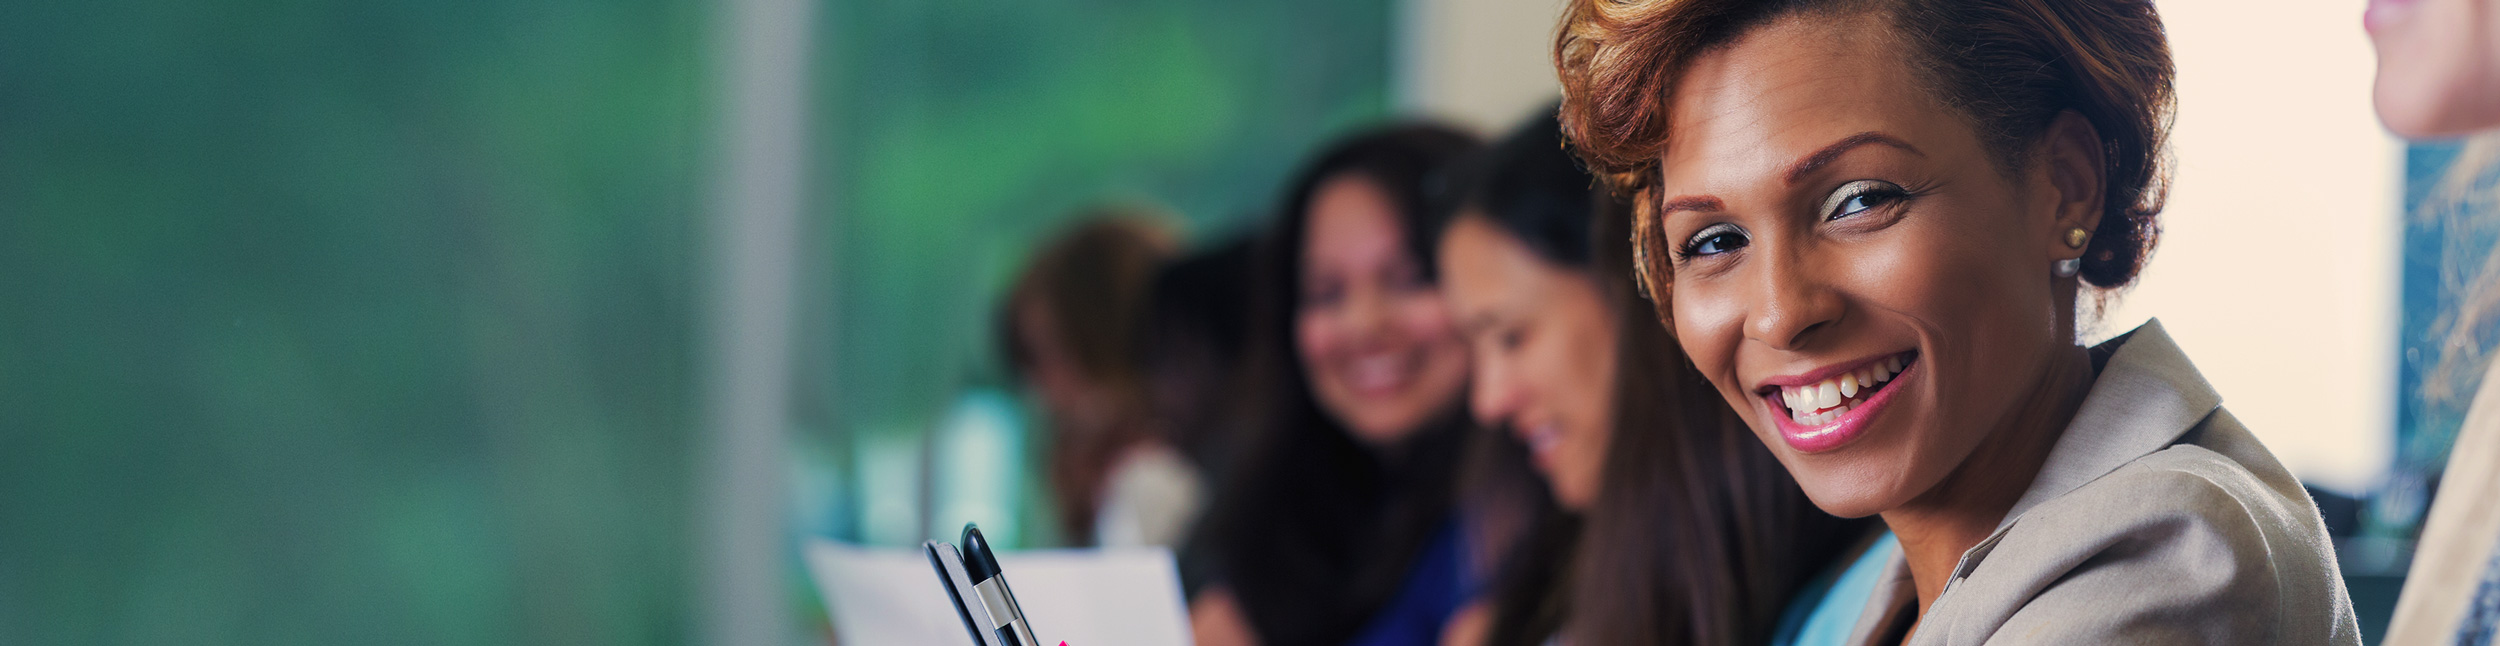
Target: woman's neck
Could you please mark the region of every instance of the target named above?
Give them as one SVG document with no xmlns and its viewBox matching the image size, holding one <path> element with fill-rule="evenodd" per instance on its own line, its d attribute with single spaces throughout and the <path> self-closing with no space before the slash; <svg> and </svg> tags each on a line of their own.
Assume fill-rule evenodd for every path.
<svg viewBox="0 0 2500 646">
<path fill-rule="evenodd" d="M 1940 594 L 1964 552 L 1987 538 L 2030 486 L 2089 391 L 2095 377 L 2087 349 L 2071 346 L 2055 350 L 2037 384 L 2003 421 L 1996 425 L 1954 472 L 1929 491 L 1904 506 L 1882 513 L 1884 521 L 1898 537 L 1917 592 L 1921 617 Z"/>
</svg>

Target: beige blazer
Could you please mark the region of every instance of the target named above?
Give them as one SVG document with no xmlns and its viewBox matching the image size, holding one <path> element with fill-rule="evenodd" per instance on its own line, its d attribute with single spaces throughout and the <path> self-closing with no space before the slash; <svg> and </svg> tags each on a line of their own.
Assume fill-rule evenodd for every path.
<svg viewBox="0 0 2500 646">
<path fill-rule="evenodd" d="M 2222 644 L 2359 645 L 2356 621 L 2319 513 L 2297 480 L 2220 404 L 2220 399 L 2155 320 L 2095 350 L 2115 349 L 2037 477 L 1990 537 L 1966 551 L 1910 643 L 1919 645 L 2040 644 Z M 1897 637 L 1916 617 L 1916 595 L 1903 560 L 1895 558 L 1848 643 L 1869 646 Z"/>
<path fill-rule="evenodd" d="M 2492 561 L 2494 548 L 2500 545 L 2500 377 L 2500 363 L 2486 374 L 2462 424 L 2426 522 L 2385 640 L 2385 646 L 2419 646 L 2460 644 L 2458 631 L 2475 592 Z"/>
</svg>

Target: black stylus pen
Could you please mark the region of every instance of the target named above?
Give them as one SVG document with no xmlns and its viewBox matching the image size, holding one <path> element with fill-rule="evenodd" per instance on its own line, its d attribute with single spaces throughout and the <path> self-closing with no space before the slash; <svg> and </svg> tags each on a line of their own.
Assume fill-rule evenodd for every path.
<svg viewBox="0 0 2500 646">
<path fill-rule="evenodd" d="M 1007 583 L 992 551 L 976 525 L 967 523 L 960 538 L 966 570 L 974 584 L 974 590 L 987 611 L 994 629 L 1004 646 L 1038 646 L 1038 642 L 1034 637 Z"/>
</svg>

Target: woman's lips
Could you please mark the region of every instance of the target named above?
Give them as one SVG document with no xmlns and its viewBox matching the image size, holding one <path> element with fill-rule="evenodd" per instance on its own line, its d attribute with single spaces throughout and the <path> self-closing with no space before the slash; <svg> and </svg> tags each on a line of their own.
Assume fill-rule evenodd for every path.
<svg viewBox="0 0 2500 646">
<path fill-rule="evenodd" d="M 1918 356 L 1911 351 L 1879 358 L 1839 370 L 1815 382 L 1795 385 L 1774 386 L 1762 395 L 1784 440 L 1801 453 L 1815 453 L 1832 450 L 1862 435 L 1899 388 L 1890 387 L 1911 378 Z"/>
<path fill-rule="evenodd" d="M 1550 474 L 1552 468 L 1553 454 L 1562 442 L 1563 434 L 1558 426 L 1551 424 L 1534 424 L 1532 425 L 1513 425 L 1513 433 L 1530 451 L 1532 461 L 1539 470 Z"/>
</svg>

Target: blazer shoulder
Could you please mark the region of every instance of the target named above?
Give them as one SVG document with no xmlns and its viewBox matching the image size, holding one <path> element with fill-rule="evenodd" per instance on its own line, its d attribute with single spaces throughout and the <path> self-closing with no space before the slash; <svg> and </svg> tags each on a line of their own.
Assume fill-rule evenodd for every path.
<svg viewBox="0 0 2500 646">
<path fill-rule="evenodd" d="M 2268 551 L 2263 531 L 2298 507 L 2308 507 L 2307 500 L 2288 500 L 2261 479 L 2228 458 L 2198 446 L 2178 445 L 2147 455 L 2085 485 L 2027 511 L 2007 529 L 2008 535 L 2033 534 L 2084 550 L 2102 550 L 2119 543 L 2182 539 L 2197 535 L 2217 542 L 2215 546 Z"/>
<path fill-rule="evenodd" d="M 2241 448 L 2226 436 L 2221 448 L 2187 441 L 2150 453 L 2060 497 L 2037 506 L 2012 522 L 1981 569 L 1995 568 L 2029 584 L 2005 591 L 2027 599 L 2020 609 L 2009 609 L 1997 635 L 2039 634 L 2036 630 L 2074 634 L 2098 634 L 2129 643 L 2162 643 L 2169 636 L 2185 636 L 2190 641 L 2242 641 L 2261 634 L 2270 643 L 2357 643 L 2349 599 L 2339 577 L 2332 546 L 2314 505 L 2297 483 L 2269 460 L 2255 466 L 2229 453 Z"/>
</svg>

